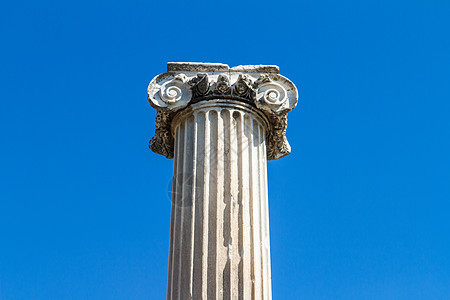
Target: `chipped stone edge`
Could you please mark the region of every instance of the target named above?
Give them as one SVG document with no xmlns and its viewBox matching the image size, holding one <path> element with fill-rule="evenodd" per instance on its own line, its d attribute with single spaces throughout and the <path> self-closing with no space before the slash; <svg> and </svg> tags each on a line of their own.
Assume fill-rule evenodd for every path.
<svg viewBox="0 0 450 300">
<path fill-rule="evenodd" d="M 217 63 L 207 63 L 181 62 L 167 62 L 167 71 L 178 71 L 201 72 L 232 72 L 255 73 L 264 73 L 279 74 L 279 67 L 275 65 L 241 65 L 230 68 L 227 64 Z"/>
<path fill-rule="evenodd" d="M 219 63 L 205 63 L 183 62 L 168 62 L 167 65 L 167 71 L 178 71 L 201 72 L 225 72 L 230 70 L 229 66 L 225 64 Z"/>
</svg>

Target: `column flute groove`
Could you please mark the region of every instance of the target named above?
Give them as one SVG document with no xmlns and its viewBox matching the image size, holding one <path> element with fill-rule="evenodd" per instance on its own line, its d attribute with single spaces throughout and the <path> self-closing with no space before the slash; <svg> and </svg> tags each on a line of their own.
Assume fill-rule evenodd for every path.
<svg viewBox="0 0 450 300">
<path fill-rule="evenodd" d="M 193 147 L 192 152 L 193 150 L 192 156 L 194 160 L 192 168 L 193 172 L 191 178 L 192 178 L 191 189 L 192 198 L 191 221 L 190 220 L 191 225 L 190 250 L 190 263 L 189 286 L 189 293 L 192 299 L 193 295 L 193 284 L 194 276 L 193 278 L 194 268 L 194 257 L 195 245 L 194 241 L 195 237 L 195 231 L 196 219 L 200 220 L 196 214 L 196 207 L 200 204 L 195 201 L 197 192 L 196 186 L 197 182 L 196 178 L 199 165 L 197 154 L 197 143 L 199 135 L 197 123 L 197 115 L 195 112 L 192 117 L 192 123 L 194 134 L 192 143 Z"/>
<path fill-rule="evenodd" d="M 209 112 L 210 130 L 210 169 L 211 171 L 209 179 L 209 216 L 208 239 L 209 243 L 208 252 L 208 263 L 209 267 L 208 272 L 208 278 L 207 282 L 208 294 L 207 293 L 209 299 L 216 299 L 217 291 L 216 293 L 217 281 L 216 275 L 217 265 L 216 259 L 217 253 L 217 207 L 218 199 L 216 198 L 218 193 L 217 186 L 217 178 L 218 174 L 217 169 L 217 163 L 218 125 L 218 115 L 216 110 L 212 110 Z"/>
<path fill-rule="evenodd" d="M 198 188 L 196 191 L 194 204 L 195 206 L 195 216 L 193 220 L 195 223 L 195 228 L 193 236 L 193 245 L 194 249 L 193 256 L 193 268 L 192 279 L 193 299 L 200 299 L 204 296 L 202 288 L 203 280 L 203 274 L 206 270 L 206 266 L 204 263 L 204 247 L 205 237 L 204 232 L 205 224 L 204 220 L 206 215 L 203 207 L 208 204 L 203 202 L 204 192 L 204 188 Z M 196 117 L 197 130 L 196 151 L 196 166 L 195 187 L 200 186 L 198 182 L 203 182 L 205 174 L 205 113 L 202 112 L 195 115 Z"/>
<path fill-rule="evenodd" d="M 209 112 L 205 112 L 205 125 L 204 160 L 204 174 L 203 181 L 204 185 L 203 190 L 206 192 L 202 200 L 204 204 L 203 213 L 204 211 L 203 224 L 204 224 L 203 233 L 204 240 L 203 247 L 202 259 L 203 267 L 201 286 L 202 294 L 203 299 L 207 299 L 208 293 L 207 285 L 208 281 L 209 272 L 208 265 L 208 261 L 209 229 L 209 192 L 210 160 L 210 149 L 205 146 L 210 144 L 210 133 Z"/>
<path fill-rule="evenodd" d="M 234 299 L 243 299 L 244 296 L 243 289 L 244 274 L 243 269 L 243 234 L 244 230 L 243 223 L 243 205 L 242 201 L 243 195 L 242 168 L 242 146 L 241 115 L 238 111 L 233 111 L 233 130 L 235 130 L 235 137 L 233 145 L 233 152 L 235 155 L 234 169 L 235 167 L 235 177 L 237 180 L 234 185 L 237 189 L 237 198 L 235 201 L 236 206 L 235 211 L 235 215 L 233 222 L 235 229 L 233 233 L 235 243 L 239 246 L 234 246 L 234 260 L 236 261 L 234 273 L 238 272 L 238 276 L 234 277 L 235 281 L 234 285 L 235 289 L 233 296 Z"/>
</svg>

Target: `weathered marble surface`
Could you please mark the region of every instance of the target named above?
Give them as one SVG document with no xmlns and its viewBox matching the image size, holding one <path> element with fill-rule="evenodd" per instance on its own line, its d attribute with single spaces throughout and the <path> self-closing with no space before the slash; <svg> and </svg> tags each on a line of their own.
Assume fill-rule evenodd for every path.
<svg viewBox="0 0 450 300">
<path fill-rule="evenodd" d="M 266 159 L 277 159 L 289 153 L 290 148 L 285 137 L 287 112 L 293 109 L 297 102 L 297 90 L 291 82 L 279 74 L 277 66 L 242 66 L 231 68 L 224 64 L 168 63 L 168 72 L 156 76 L 149 85 L 148 96 L 151 105 L 157 109 L 156 134 L 149 144 L 152 150 L 169 158 L 174 157 L 174 165 L 167 293 L 167 299 L 271 299 L 270 246 Z"/>
<path fill-rule="evenodd" d="M 152 151 L 173 159 L 173 140 L 170 126 L 171 120 L 176 113 L 193 103 L 216 99 L 224 99 L 237 100 L 255 106 L 264 113 L 269 123 L 267 129 L 267 156 L 269 160 L 278 159 L 290 153 L 290 146 L 286 138 L 287 113 L 297 105 L 298 94 L 295 85 L 288 79 L 278 74 L 279 70 L 277 66 L 253 65 L 230 68 L 223 64 L 201 63 L 168 63 L 168 72 L 156 76 L 148 86 L 148 98 L 151 105 L 158 110 L 155 136 L 150 142 L 150 147 Z"/>
</svg>

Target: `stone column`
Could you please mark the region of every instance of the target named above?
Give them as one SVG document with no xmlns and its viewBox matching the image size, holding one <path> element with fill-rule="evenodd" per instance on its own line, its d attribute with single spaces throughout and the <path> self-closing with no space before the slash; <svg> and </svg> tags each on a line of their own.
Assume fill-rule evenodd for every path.
<svg viewBox="0 0 450 300">
<path fill-rule="evenodd" d="M 151 150 L 174 160 L 174 165 L 167 293 L 167 299 L 271 299 L 270 249 L 266 160 L 282 158 L 291 151 L 285 136 L 287 112 L 293 109 L 297 102 L 297 91 L 294 84 L 279 74 L 277 66 L 242 66 L 231 68 L 222 64 L 182 63 L 168 63 L 168 72 L 159 75 L 152 80 L 148 89 L 148 98 L 152 106 L 157 109 L 156 132 L 150 143 Z"/>
</svg>

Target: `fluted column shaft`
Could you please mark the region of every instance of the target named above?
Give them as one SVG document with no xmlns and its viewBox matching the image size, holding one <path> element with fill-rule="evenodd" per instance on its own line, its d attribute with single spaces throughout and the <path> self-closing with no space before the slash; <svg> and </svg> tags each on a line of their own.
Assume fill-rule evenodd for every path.
<svg viewBox="0 0 450 300">
<path fill-rule="evenodd" d="M 175 116 L 172 125 L 174 140 L 174 166 L 168 276 L 167 299 L 271 299 L 270 252 L 266 160 L 266 143 L 267 119 L 260 112 L 250 105 L 241 102 L 218 100 L 210 100 L 193 104 L 190 109 Z"/>
<path fill-rule="evenodd" d="M 258 299 L 271 299 L 271 284 L 266 161 L 279 159 L 289 154 L 291 149 L 286 137 L 287 115 L 298 103 L 298 91 L 290 80 L 279 74 L 279 67 L 271 65 L 244 65 L 231 68 L 225 64 L 180 62 L 167 64 L 167 72 L 155 76 L 148 86 L 147 94 L 150 105 L 157 110 L 155 122 L 155 134 L 148 144 L 151 150 L 168 158 L 175 158 L 174 166 L 167 299 Z"/>
</svg>

